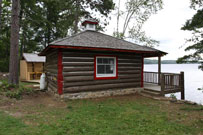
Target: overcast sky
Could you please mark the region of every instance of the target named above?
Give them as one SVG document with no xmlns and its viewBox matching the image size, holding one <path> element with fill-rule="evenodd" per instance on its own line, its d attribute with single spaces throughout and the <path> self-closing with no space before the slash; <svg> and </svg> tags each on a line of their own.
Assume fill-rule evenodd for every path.
<svg viewBox="0 0 203 135">
<path fill-rule="evenodd" d="M 145 30 L 147 35 L 152 37 L 154 39 L 160 41 L 160 45 L 158 47 L 154 47 L 156 48 L 169 53 L 161 59 L 170 60 L 175 60 L 179 57 L 183 56 L 185 54 L 184 49 L 186 46 L 182 47 L 180 47 L 184 45 L 185 41 L 186 38 L 190 37 L 190 33 L 189 32 L 180 30 L 180 29 L 188 19 L 189 19 L 194 15 L 195 11 L 189 8 L 190 3 L 189 0 L 163 0 L 164 4 L 163 9 L 157 12 L 159 13 L 156 14 L 151 16 L 144 26 L 144 30 Z M 109 26 L 107 26 L 106 34 L 112 35 L 113 32 L 116 27 L 116 16 L 112 15 L 116 13 L 112 13 L 111 18 L 112 16 L 112 20 L 110 22 Z M 122 2 L 125 0 L 121 0 Z M 113 1 L 116 2 L 116 0 Z"/>
</svg>

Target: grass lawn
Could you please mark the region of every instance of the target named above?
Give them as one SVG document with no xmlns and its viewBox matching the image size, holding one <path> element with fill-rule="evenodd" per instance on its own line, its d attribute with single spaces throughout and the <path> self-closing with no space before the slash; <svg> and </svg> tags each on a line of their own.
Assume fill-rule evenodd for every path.
<svg viewBox="0 0 203 135">
<path fill-rule="evenodd" d="M 160 101 L 147 98 L 138 95 L 134 95 L 114 97 L 94 99 L 68 101 L 64 102 L 51 96 L 46 93 L 39 93 L 31 97 L 28 96 L 18 101 L 5 98 L 0 98 L 0 135 L 21 135 L 25 134 L 34 135 L 67 135 L 65 134 L 74 135 L 169 135 L 167 134 L 176 135 L 203 135 L 203 107 L 201 106 L 188 105 L 171 103 L 167 101 Z"/>
</svg>

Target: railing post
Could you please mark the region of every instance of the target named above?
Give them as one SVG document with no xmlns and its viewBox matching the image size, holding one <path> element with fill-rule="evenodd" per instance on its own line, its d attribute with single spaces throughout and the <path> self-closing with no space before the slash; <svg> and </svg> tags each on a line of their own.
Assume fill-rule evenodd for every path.
<svg viewBox="0 0 203 135">
<path fill-rule="evenodd" d="M 164 96 L 164 93 L 165 81 L 164 73 L 161 73 L 160 77 L 161 83 L 161 93 L 160 91 L 161 96 Z"/>
<path fill-rule="evenodd" d="M 181 93 L 181 99 L 184 100 L 185 98 L 185 94 L 184 81 L 184 72 L 180 72 L 180 79 L 181 77 L 180 81 Z"/>
<path fill-rule="evenodd" d="M 141 78 L 141 87 L 145 86 L 144 85 L 144 57 L 142 57 L 142 65 Z"/>
<path fill-rule="evenodd" d="M 161 82 L 161 56 L 159 56 L 158 59 L 158 83 L 160 86 Z"/>
<path fill-rule="evenodd" d="M 174 74 L 170 75 L 170 87 L 173 88 L 174 88 Z"/>
</svg>

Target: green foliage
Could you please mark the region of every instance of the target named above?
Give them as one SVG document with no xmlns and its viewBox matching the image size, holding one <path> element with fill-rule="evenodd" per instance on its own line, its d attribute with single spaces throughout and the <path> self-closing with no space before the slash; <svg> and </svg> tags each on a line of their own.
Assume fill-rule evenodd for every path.
<svg viewBox="0 0 203 135">
<path fill-rule="evenodd" d="M 58 38 L 61 38 L 67 35 L 68 30 L 73 24 L 73 15 L 71 5 L 71 3 L 65 0 L 33 0 L 29 1 L 25 0 L 21 0 L 21 13 L 20 11 L 21 30 L 22 34 L 21 35 L 21 51 L 28 52 L 39 51 L 46 47 L 50 42 Z"/>
<path fill-rule="evenodd" d="M 199 8 L 201 8 L 203 5 L 203 1 L 201 0 L 190 0 L 191 4 L 191 6 L 190 7 L 194 9 Z"/>
<path fill-rule="evenodd" d="M 187 30 L 192 31 L 198 30 L 198 29 L 203 27 L 202 16 L 203 18 L 203 9 L 199 10 L 198 10 L 196 14 L 193 16 L 191 20 L 187 20 L 185 24 L 181 29 L 183 30 Z"/>
<path fill-rule="evenodd" d="M 10 98 L 21 99 L 23 95 L 28 94 L 34 93 L 33 92 L 31 88 L 28 88 L 21 84 L 17 86 L 18 85 L 8 84 L 8 82 L 4 80 L 3 82 L 2 80 L 2 85 L 0 85 L 0 94 L 4 95 Z"/>
<path fill-rule="evenodd" d="M 116 32 L 114 30 L 113 35 L 113 36 L 120 39 L 124 39 L 125 38 L 124 33 Z"/>
<path fill-rule="evenodd" d="M 186 47 L 185 51 L 193 51 L 192 53 L 184 56 L 180 58 L 178 58 L 177 63 L 181 63 L 196 62 L 201 62 L 203 59 L 203 34 L 202 36 L 203 30 L 202 32 L 203 26 L 203 15 L 202 1 L 196 0 L 191 0 L 191 8 L 195 8 L 197 5 L 202 8 L 202 9 L 197 10 L 197 12 L 192 18 L 192 19 L 186 21 L 185 25 L 180 29 L 185 30 L 187 30 L 192 32 L 192 37 L 189 39 L 187 39 L 186 43 L 189 43 L 189 45 L 190 46 Z M 201 64 L 198 68 L 203 70 L 203 66 Z"/>
<path fill-rule="evenodd" d="M 170 96 L 172 99 L 177 100 L 177 98 L 173 92 L 171 95 L 170 93 Z"/>
<path fill-rule="evenodd" d="M 72 6 L 74 9 L 74 25 L 72 31 L 74 33 L 78 33 L 80 31 L 78 27 L 78 25 L 81 19 L 86 18 L 93 18 L 99 21 L 100 28 L 103 29 L 108 23 L 107 19 L 111 19 L 108 16 L 110 12 L 114 9 L 114 4 L 113 0 L 99 0 L 101 1 L 95 0 L 69 0 L 72 2 Z"/>
<path fill-rule="evenodd" d="M 146 35 L 145 31 L 142 30 L 143 24 L 148 20 L 151 15 L 157 13 L 160 9 L 161 11 L 163 3 L 162 0 L 127 0 L 125 4 L 125 10 L 120 10 L 120 5 L 118 5 L 117 22 L 117 29 L 113 34 L 115 37 L 123 39 L 129 38 L 135 42 L 144 45 L 149 46 L 151 47 L 159 44 L 159 42 Z M 119 20 L 120 16 L 122 18 L 124 18 L 124 23 L 122 24 L 120 24 Z M 124 26 L 121 27 L 121 25 L 122 25 Z"/>
<path fill-rule="evenodd" d="M 47 46 L 51 41 L 68 36 L 73 33 L 75 26 L 78 30 L 79 23 L 83 18 L 87 17 L 91 17 L 96 18 L 97 14 L 101 15 L 96 19 L 102 24 L 98 27 L 102 30 L 107 24 L 109 22 L 107 21 L 109 13 L 114 9 L 114 5 L 113 0 L 103 0 L 99 1 L 93 0 L 20 0 L 21 9 L 19 17 L 20 21 L 20 32 L 19 53 L 22 57 L 22 53 L 26 53 L 39 52 Z M 10 36 L 11 4 L 11 0 L 2 0 L 2 13 L 1 17 L 2 23 L 0 27 L 1 28 L 0 37 L 1 38 L 0 43 L 0 72 L 8 72 L 10 47 Z"/>
<path fill-rule="evenodd" d="M 1 30 L 0 35 L 0 71 L 3 72 L 8 72 L 9 61 L 10 45 L 10 26 L 11 14 L 10 7 L 11 9 L 11 4 L 10 0 L 2 0 L 2 7 L 1 22 L 0 26 Z"/>
<path fill-rule="evenodd" d="M 201 88 L 196 89 L 203 92 L 203 85 L 202 88 Z"/>
</svg>

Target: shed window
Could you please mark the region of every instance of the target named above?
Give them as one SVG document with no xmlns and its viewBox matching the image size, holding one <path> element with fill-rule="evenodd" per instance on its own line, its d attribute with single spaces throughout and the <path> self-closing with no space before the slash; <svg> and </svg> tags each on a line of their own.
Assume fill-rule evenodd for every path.
<svg viewBox="0 0 203 135">
<path fill-rule="evenodd" d="M 116 57 L 103 57 L 105 56 L 101 57 L 100 56 L 98 57 L 97 55 L 96 60 L 96 78 L 108 77 L 112 78 L 113 77 L 115 78 L 117 75 L 117 66 L 116 68 L 117 64 Z"/>
</svg>

